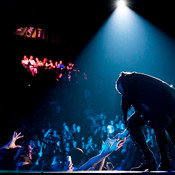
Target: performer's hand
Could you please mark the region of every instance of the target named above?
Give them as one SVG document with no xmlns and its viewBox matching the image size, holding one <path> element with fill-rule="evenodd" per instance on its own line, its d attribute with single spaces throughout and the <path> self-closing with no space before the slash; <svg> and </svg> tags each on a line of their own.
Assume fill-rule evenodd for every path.
<svg viewBox="0 0 175 175">
<path fill-rule="evenodd" d="M 117 134 L 113 137 L 116 139 L 121 140 L 125 140 L 123 139 L 129 135 L 129 132 L 126 128 L 125 131 L 122 133 Z"/>
<path fill-rule="evenodd" d="M 113 141 L 112 140 L 113 143 L 110 149 L 110 151 L 115 151 L 122 147 L 126 140 L 126 136 L 123 140 L 116 139 L 112 139 Z"/>
<path fill-rule="evenodd" d="M 124 139 L 119 141 L 117 144 L 118 149 L 122 147 L 125 142 L 127 138 L 128 137 L 124 137 Z"/>
<path fill-rule="evenodd" d="M 115 135 L 114 138 L 118 140 L 124 140 L 125 137 L 124 137 L 122 133 L 119 133 Z"/>
</svg>

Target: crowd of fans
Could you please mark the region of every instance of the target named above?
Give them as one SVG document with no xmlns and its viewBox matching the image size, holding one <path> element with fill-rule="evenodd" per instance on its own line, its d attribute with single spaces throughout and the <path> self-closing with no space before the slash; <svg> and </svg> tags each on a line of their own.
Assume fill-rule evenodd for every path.
<svg viewBox="0 0 175 175">
<path fill-rule="evenodd" d="M 52 128 L 51 124 L 49 128 L 42 128 L 41 132 L 34 135 L 27 141 L 21 144 L 22 146 L 18 148 L 13 159 L 13 169 L 18 170 L 41 170 L 39 171 L 48 170 L 54 170 L 61 171 L 65 170 L 66 156 L 71 155 L 77 148 L 81 152 L 84 162 L 85 162 L 94 156 L 99 154 L 102 150 L 102 145 L 108 138 L 112 139 L 117 133 L 122 133 L 125 129 L 124 124 L 118 115 L 116 115 L 115 119 L 107 122 L 106 116 L 102 114 L 94 116 L 90 115 L 89 114 L 88 119 L 91 122 L 89 134 L 83 134 L 81 130 L 81 126 L 74 123 L 70 126 L 65 122 L 63 122 L 61 130 L 57 130 Z M 130 170 L 131 167 L 139 165 L 142 160 L 141 154 L 139 152 L 137 148 L 132 141 L 130 137 L 128 137 L 122 148 L 110 155 L 105 161 L 104 165 L 103 170 Z M 149 145 L 155 156 L 158 162 L 158 151 L 156 146 L 156 142 L 153 129 L 145 126 L 145 135 L 147 140 L 147 144 Z M 80 159 L 77 153 L 77 156 L 73 157 L 74 161 L 72 162 L 74 163 Z M 133 112 L 133 109 L 131 108 L 128 115 Z"/>
<path fill-rule="evenodd" d="M 73 63 L 69 62 L 68 61 L 67 65 L 64 65 L 62 60 L 57 61 L 53 62 L 51 59 L 43 58 L 43 60 L 40 60 L 38 57 L 34 58 L 33 55 L 30 55 L 29 58 L 25 55 L 24 54 L 22 61 L 21 59 L 21 63 L 26 70 L 31 73 L 32 76 L 34 76 L 38 74 L 40 74 L 44 71 L 46 72 L 51 71 L 49 72 L 54 72 L 57 81 L 59 81 L 64 76 L 65 80 L 66 78 L 69 82 L 71 81 L 71 77 L 74 76 L 76 77 L 79 76 L 80 72 L 80 70 L 75 68 L 75 66 Z M 84 79 L 87 79 L 87 75 L 85 73 L 81 74 L 83 75 Z"/>
</svg>

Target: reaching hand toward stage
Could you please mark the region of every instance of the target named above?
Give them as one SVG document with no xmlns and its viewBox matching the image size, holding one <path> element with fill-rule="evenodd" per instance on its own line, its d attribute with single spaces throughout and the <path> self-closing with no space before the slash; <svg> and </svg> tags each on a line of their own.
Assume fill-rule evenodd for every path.
<svg viewBox="0 0 175 175">
<path fill-rule="evenodd" d="M 124 137 L 121 141 L 118 137 L 118 139 L 112 139 L 108 138 L 104 143 L 103 141 L 102 148 L 102 153 L 101 151 L 102 155 L 104 153 L 110 153 L 117 150 L 122 147 L 125 141 L 126 141 L 126 137 Z"/>
<path fill-rule="evenodd" d="M 125 140 L 113 139 L 108 138 L 105 142 L 103 142 L 102 146 L 102 150 L 100 154 L 88 160 L 85 164 L 81 166 L 78 170 L 88 170 L 88 169 L 96 164 L 97 164 L 102 161 L 102 160 L 108 156 L 114 151 L 118 150 L 119 148 L 123 146 L 123 142 L 124 143 L 126 139 Z"/>
<path fill-rule="evenodd" d="M 112 145 L 111 144 L 111 139 L 108 138 L 104 143 L 103 141 L 102 148 L 101 154 L 102 153 L 109 151 Z"/>
<path fill-rule="evenodd" d="M 12 137 L 12 139 L 8 142 L 10 143 L 8 143 L 0 149 L 10 149 L 21 148 L 21 146 L 20 145 L 16 145 L 16 143 L 15 142 L 19 139 L 25 136 L 21 135 L 21 131 L 20 133 L 17 133 L 15 130 Z"/>
<path fill-rule="evenodd" d="M 96 156 L 95 156 L 88 160 L 85 164 L 81 166 L 78 170 L 87 170 L 91 167 L 92 167 L 96 164 L 97 164 L 103 160 L 112 153 L 112 152 L 117 150 L 122 147 L 124 142 L 125 142 L 126 138 L 125 140 L 113 139 L 108 138 L 105 142 L 104 141 L 102 145 L 102 149 L 101 153 Z"/>
</svg>

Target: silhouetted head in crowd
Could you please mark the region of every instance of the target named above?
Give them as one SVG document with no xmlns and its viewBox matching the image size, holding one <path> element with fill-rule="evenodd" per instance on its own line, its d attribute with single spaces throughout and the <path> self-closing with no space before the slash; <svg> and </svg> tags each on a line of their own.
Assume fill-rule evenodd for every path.
<svg viewBox="0 0 175 175">
<path fill-rule="evenodd" d="M 70 150 L 72 151 L 69 152 L 69 156 L 70 155 L 72 159 L 73 167 L 79 168 L 79 167 L 85 163 L 84 158 L 84 153 L 82 149 L 78 148 L 74 148 Z"/>
<path fill-rule="evenodd" d="M 80 132 L 81 128 L 80 126 L 77 126 L 77 132 Z"/>
</svg>

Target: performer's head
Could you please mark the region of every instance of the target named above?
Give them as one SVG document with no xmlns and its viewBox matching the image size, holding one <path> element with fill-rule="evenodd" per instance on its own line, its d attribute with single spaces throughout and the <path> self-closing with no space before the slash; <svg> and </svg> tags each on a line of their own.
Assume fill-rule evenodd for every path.
<svg viewBox="0 0 175 175">
<path fill-rule="evenodd" d="M 122 71 L 119 76 L 119 77 L 116 82 L 115 87 L 117 91 L 121 94 L 123 94 L 124 90 L 124 77 L 127 75 L 131 74 L 131 72 L 124 72 Z"/>
<path fill-rule="evenodd" d="M 121 94 L 123 94 L 123 92 L 122 81 L 124 76 L 124 72 L 121 72 L 118 79 L 117 80 L 115 84 L 115 87 L 117 91 Z"/>
<path fill-rule="evenodd" d="M 132 74 L 132 72 L 124 72 L 122 71 L 119 76 L 116 82 L 115 87 L 117 91 L 121 94 L 123 94 L 128 85 L 128 84 L 127 81 L 128 83 L 128 78 L 125 77 L 129 77 L 127 76 Z M 131 80 L 132 82 L 132 79 Z"/>
</svg>

